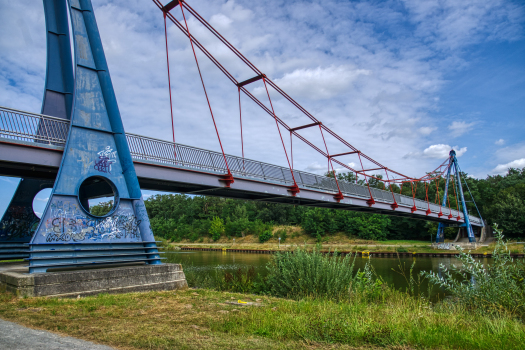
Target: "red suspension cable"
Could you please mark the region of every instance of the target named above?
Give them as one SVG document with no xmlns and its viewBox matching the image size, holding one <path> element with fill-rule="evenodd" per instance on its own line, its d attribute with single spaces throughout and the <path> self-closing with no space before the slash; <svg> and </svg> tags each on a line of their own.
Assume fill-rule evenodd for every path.
<svg viewBox="0 0 525 350">
<path fill-rule="evenodd" d="M 173 143 L 175 144 L 174 122 L 173 111 L 172 97 L 171 84 L 170 72 L 169 59 L 168 46 L 167 33 L 166 14 L 167 13 L 163 12 L 164 21 L 165 33 L 165 39 L 166 51 L 167 63 L 168 81 L 169 89 L 170 107 L 171 115 L 172 133 Z M 174 151 L 175 153 L 175 148 Z M 175 156 L 176 158 L 176 153 Z"/>
<path fill-rule="evenodd" d="M 218 130 L 214 117 L 212 109 L 207 93 L 198 61 L 194 47 L 193 42 L 192 36 L 189 29 L 182 5 L 181 0 L 178 0 L 181 10 L 190 42 L 196 63 L 200 78 L 206 98 L 207 102 L 213 122 L 218 139 L 221 149 L 225 163 L 228 172 L 228 176 L 225 180 L 227 187 L 234 181 L 230 171 L 223 147 Z"/>
<path fill-rule="evenodd" d="M 295 180 L 294 174 L 291 165 L 286 149 L 282 135 L 279 126 L 279 122 L 278 124 L 277 119 L 269 93 L 266 83 L 264 75 L 262 78 L 267 94 L 270 104 L 272 112 L 274 116 L 275 121 L 285 154 L 291 173 L 294 184 L 292 189 L 291 190 L 292 193 L 295 197 L 295 194 L 299 192 L 299 189 Z"/>
<path fill-rule="evenodd" d="M 239 101 L 239 105 L 240 123 L 241 143 L 242 152 L 243 164 L 243 171 L 244 169 L 244 158 L 245 158 L 244 154 L 243 135 L 242 116 L 241 101 L 240 88 L 238 88 Z"/>
</svg>

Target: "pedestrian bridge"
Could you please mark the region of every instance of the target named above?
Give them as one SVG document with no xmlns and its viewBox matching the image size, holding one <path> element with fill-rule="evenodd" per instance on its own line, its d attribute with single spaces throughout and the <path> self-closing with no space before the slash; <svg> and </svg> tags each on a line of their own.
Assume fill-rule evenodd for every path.
<svg viewBox="0 0 525 350">
<path fill-rule="evenodd" d="M 294 194 L 289 190 L 294 184 L 290 169 L 266 163 L 226 154 L 226 160 L 235 182 L 229 185 L 223 179 L 228 170 L 222 153 L 133 134 L 126 134 L 128 144 L 140 185 L 142 189 L 215 196 L 349 210 L 423 219 L 449 224 L 464 223 L 464 217 L 462 212 L 421 200 L 375 188 L 370 188 L 354 183 L 339 180 L 339 190 L 335 179 L 293 169 L 294 178 L 301 192 Z M 0 175 L 54 180 L 60 167 L 63 151 L 67 144 L 70 121 L 65 119 L 0 107 Z M 478 227 L 484 226 L 479 218 L 469 215 L 471 225 Z M 340 189 L 344 199 L 337 198 Z M 375 203 L 369 204 L 371 194 Z"/>
</svg>

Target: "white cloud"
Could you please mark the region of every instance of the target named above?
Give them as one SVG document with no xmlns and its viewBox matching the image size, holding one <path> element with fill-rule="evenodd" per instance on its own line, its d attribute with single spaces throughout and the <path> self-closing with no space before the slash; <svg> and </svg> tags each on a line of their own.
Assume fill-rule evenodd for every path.
<svg viewBox="0 0 525 350">
<path fill-rule="evenodd" d="M 508 170 L 510 168 L 518 168 L 520 169 L 525 167 L 525 158 L 521 158 L 510 162 L 505 164 L 499 164 L 491 171 L 495 174 L 505 174 Z"/>
<path fill-rule="evenodd" d="M 404 1 L 409 13 L 394 2 L 345 2 L 326 0 L 322 4 L 294 1 L 266 4 L 241 0 L 216 1 L 200 0 L 190 4 L 251 61 L 317 118 L 359 149 L 383 164 L 410 175 L 422 174 L 434 165 L 434 158 L 420 151 L 414 160 L 401 159 L 404 155 L 426 144 L 450 140 L 428 141 L 435 128 L 427 125 L 439 125 L 434 112 L 441 109 L 439 95 L 446 83 L 447 69 L 465 64 L 463 52 L 466 45 L 483 40 L 511 40 L 521 25 L 518 19 L 522 11 L 504 1 Z M 162 13 L 150 1 L 92 0 L 121 114 L 126 131 L 167 140 L 171 139 L 169 101 Z M 0 57 L 0 104 L 39 113 L 45 77 L 45 28 L 42 6 L 34 6 L 34 0 L 3 2 L 0 16 Z M 170 24 L 168 28 L 176 138 L 179 143 L 220 151 L 203 94 L 188 39 Z M 197 51 L 203 75 L 225 152 L 240 155 L 240 139 L 237 89 Z M 247 157 L 287 167 L 274 121 L 243 96 L 244 149 Z M 190 31 L 240 80 L 254 77 L 253 72 L 243 69 L 237 59 L 218 45 L 213 35 L 208 34 L 189 16 Z M 326 160 L 314 157 L 315 152 L 294 140 L 294 166 L 298 169 L 325 171 Z M 310 123 L 295 110 L 276 99 L 274 105 L 277 114 L 292 127 Z M 345 152 L 335 140 L 326 139 L 331 153 Z M 30 37 L 24 34 L 19 18 L 25 21 Z M 180 8 L 171 11 L 180 19 Z M 260 81 L 249 87 L 260 90 Z M 503 163 L 520 157 L 497 160 Z M 319 131 L 304 129 L 304 133 Z"/>
<path fill-rule="evenodd" d="M 291 95 L 315 100 L 332 98 L 347 91 L 349 85 L 356 81 L 360 75 L 369 75 L 371 72 L 365 69 L 355 69 L 345 66 L 331 66 L 325 68 L 319 67 L 312 69 L 297 69 L 290 73 L 286 73 L 283 77 L 273 80 L 277 85 Z M 254 93 L 258 95 L 263 95 L 267 93 L 264 87 L 258 87 L 254 89 Z"/>
<path fill-rule="evenodd" d="M 421 127 L 420 126 L 419 131 L 422 135 L 428 135 L 432 133 L 434 131 L 438 129 L 435 127 Z"/>
<path fill-rule="evenodd" d="M 476 123 L 474 122 L 468 123 L 464 121 L 453 121 L 452 124 L 448 126 L 449 131 L 450 130 L 453 137 L 458 137 L 462 135 L 471 130 Z"/>
<path fill-rule="evenodd" d="M 457 146 L 452 147 L 446 144 L 437 144 L 435 145 L 431 145 L 421 152 L 412 152 L 405 155 L 404 158 L 412 158 L 410 157 L 420 158 L 441 159 L 445 159 L 449 157 L 449 153 L 453 148 L 456 152 L 456 156 L 459 157 L 463 155 L 467 151 L 467 147 L 460 148 Z"/>
<path fill-rule="evenodd" d="M 504 139 L 500 139 L 494 142 L 496 143 L 494 144 L 499 145 L 504 145 L 505 141 Z"/>
<path fill-rule="evenodd" d="M 468 0 L 457 1 L 453 0 L 430 0 L 426 1 L 414 0 L 403 0 L 404 4 L 412 15 L 410 20 L 417 25 L 416 35 L 425 38 L 438 48 L 444 50 L 453 50 L 463 46 L 474 44 L 483 40 L 516 40 L 523 37 L 521 22 L 523 17 L 523 7 L 516 3 L 510 1 Z"/>
</svg>

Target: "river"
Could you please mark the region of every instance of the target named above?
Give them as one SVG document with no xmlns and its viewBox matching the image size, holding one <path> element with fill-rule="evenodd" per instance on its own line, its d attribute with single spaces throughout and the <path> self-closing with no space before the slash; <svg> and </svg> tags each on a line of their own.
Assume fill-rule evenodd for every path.
<svg viewBox="0 0 525 350">
<path fill-rule="evenodd" d="M 194 251 L 188 252 L 182 251 L 166 253 L 166 262 L 173 263 L 181 263 L 185 270 L 195 270 L 203 274 L 215 274 L 217 269 L 232 271 L 237 269 L 253 266 L 257 272 L 264 276 L 267 272 L 265 266 L 273 256 L 269 254 L 256 254 L 233 252 L 207 251 Z M 355 265 L 357 270 L 358 267 L 362 269 L 369 260 L 377 275 L 381 277 L 388 285 L 397 289 L 405 290 L 408 286 L 407 280 L 400 272 L 400 265 L 405 270 L 407 278 L 409 278 L 409 270 L 413 262 L 415 262 L 413 273 L 415 277 L 419 276 L 420 271 L 439 271 L 439 265 L 443 264 L 448 267 L 452 265 L 459 265 L 460 261 L 456 258 L 444 257 L 419 257 L 415 258 L 409 257 L 396 258 L 392 257 L 357 257 Z M 443 291 L 434 287 L 430 294 L 431 299 L 436 299 L 440 296 L 444 295 Z M 428 297 L 428 285 L 424 280 L 419 288 Z"/>
</svg>

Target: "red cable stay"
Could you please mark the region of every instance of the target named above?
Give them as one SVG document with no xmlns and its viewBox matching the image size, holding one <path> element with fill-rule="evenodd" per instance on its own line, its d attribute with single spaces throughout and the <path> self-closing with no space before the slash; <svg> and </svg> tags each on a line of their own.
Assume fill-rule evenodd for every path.
<svg viewBox="0 0 525 350">
<path fill-rule="evenodd" d="M 269 79 L 230 43 L 196 11 L 183 0 L 173 0 L 164 6 L 159 0 L 152 0 L 163 12 L 164 20 L 169 19 L 185 35 L 189 38 L 203 88 L 215 128 L 228 173 L 222 179 L 229 186 L 233 181 L 233 177 L 229 168 L 207 93 L 195 51 L 195 46 L 237 87 L 239 96 L 239 109 L 241 133 L 241 144 L 243 159 L 244 155 L 241 102 L 240 93 L 241 91 L 272 117 L 275 121 L 283 147 L 294 185 L 289 188 L 294 196 L 299 190 L 293 171 L 293 149 L 292 141 L 294 136 L 326 158 L 334 176 L 339 193 L 333 197 L 338 201 L 344 198 L 335 175 L 334 162 L 346 169 L 356 174 L 356 184 L 359 174 L 363 175 L 370 195 L 367 204 L 371 207 L 375 202 L 370 187 L 369 178 L 388 183 L 401 183 L 401 189 L 404 182 L 415 182 L 424 182 L 434 180 L 443 175 L 444 171 L 441 171 L 445 162 L 438 167 L 434 171 L 419 178 L 410 177 L 387 167 L 361 152 L 317 119 Z M 255 76 L 239 83 L 232 74 L 218 62 L 200 42 L 191 35 L 186 18 L 185 10 L 207 29 L 248 67 L 254 72 Z M 272 88 L 312 121 L 313 123 L 294 128 L 289 127 L 285 122 L 276 115 L 269 93 L 268 86 Z M 298 130 L 318 125 L 325 145 L 324 151 L 298 133 Z M 270 109 L 251 93 L 245 86 L 249 84 L 262 79 L 270 102 Z M 330 156 L 324 135 L 325 131 L 343 145 L 350 150 Z M 339 156 L 357 154 L 361 170 L 355 169 L 335 158 Z M 290 134 L 291 143 L 290 160 L 281 133 L 280 126 L 284 127 Z M 184 25 L 173 16 L 169 11 L 179 5 L 184 21 Z M 386 172 L 387 178 L 383 179 L 368 174 L 367 172 L 381 169 Z M 377 167 L 365 170 L 363 166 L 363 158 Z M 394 200 L 393 210 L 399 206 L 391 189 Z M 394 174 L 394 178 L 390 181 L 389 171 Z M 165 25 L 166 46 L 167 48 L 167 30 Z M 170 102 L 171 100 L 171 86 L 170 88 Z M 174 127 L 172 127 L 174 136 Z"/>
<path fill-rule="evenodd" d="M 171 119 L 172 131 L 172 135 L 174 146 L 174 154 L 176 160 L 175 138 L 174 127 L 173 109 L 172 98 L 171 83 L 170 72 L 169 59 L 169 55 L 167 35 L 166 14 L 167 13 L 163 12 L 164 23 L 165 35 L 166 53 L 167 61 L 168 85 L 169 91 L 170 105 Z"/>
</svg>

